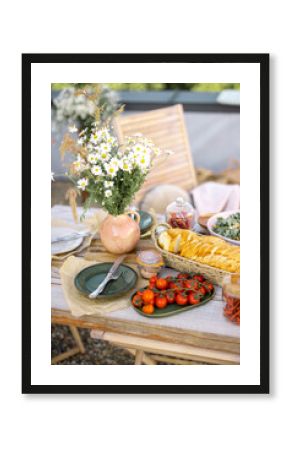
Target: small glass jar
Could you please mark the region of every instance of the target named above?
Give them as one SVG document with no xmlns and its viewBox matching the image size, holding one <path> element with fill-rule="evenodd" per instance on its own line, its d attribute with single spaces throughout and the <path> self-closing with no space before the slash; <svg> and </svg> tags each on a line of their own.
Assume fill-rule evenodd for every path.
<svg viewBox="0 0 290 450">
<path fill-rule="evenodd" d="M 162 258 L 161 254 L 154 250 L 144 250 L 137 253 L 136 263 L 137 262 L 140 273 L 143 278 L 148 279 L 152 276 L 157 275 L 162 267 L 164 266 L 163 258 Z"/>
<path fill-rule="evenodd" d="M 240 276 L 235 274 L 231 274 L 233 275 L 228 275 L 224 277 L 222 285 L 222 291 L 223 299 L 226 303 L 224 310 L 224 316 L 236 324 L 240 324 Z"/>
<path fill-rule="evenodd" d="M 191 204 L 185 201 L 182 197 L 178 197 L 175 201 L 167 206 L 166 211 L 166 221 L 172 228 L 191 229 L 193 228 L 195 221 L 195 211 Z"/>
</svg>

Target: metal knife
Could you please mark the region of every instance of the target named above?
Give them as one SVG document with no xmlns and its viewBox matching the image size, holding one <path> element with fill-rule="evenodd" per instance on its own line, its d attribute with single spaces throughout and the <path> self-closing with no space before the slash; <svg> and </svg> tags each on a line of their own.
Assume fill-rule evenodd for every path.
<svg viewBox="0 0 290 450">
<path fill-rule="evenodd" d="M 97 288 L 97 289 L 90 294 L 89 293 L 89 298 L 93 299 L 97 297 L 104 289 L 108 282 L 111 280 L 118 269 L 118 268 L 124 259 L 127 255 L 125 254 L 126 255 L 122 255 L 118 258 L 117 259 L 112 266 L 107 275 L 100 285 Z"/>
</svg>

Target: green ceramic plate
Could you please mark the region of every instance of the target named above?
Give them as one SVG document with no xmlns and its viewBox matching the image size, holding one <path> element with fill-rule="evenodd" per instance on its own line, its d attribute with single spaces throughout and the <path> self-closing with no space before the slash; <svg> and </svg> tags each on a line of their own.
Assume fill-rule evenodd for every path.
<svg viewBox="0 0 290 450">
<path fill-rule="evenodd" d="M 155 308 L 155 310 L 153 314 L 146 314 L 142 312 L 143 311 L 137 308 L 131 303 L 131 306 L 140 314 L 146 317 L 151 318 L 159 318 L 166 317 L 190 310 L 194 308 L 199 307 L 205 304 L 213 298 L 215 294 L 215 289 L 213 292 L 206 295 L 203 301 L 195 305 L 191 305 L 183 306 L 177 305 L 176 303 L 167 305 L 165 309 L 159 309 Z M 136 293 L 136 292 L 132 295 L 131 299 L 132 301 L 132 299 Z M 140 291 L 144 290 L 145 289 L 140 289 Z"/>
<path fill-rule="evenodd" d="M 144 211 L 138 211 L 138 212 L 140 216 L 140 223 L 139 225 L 141 234 L 145 233 L 147 231 L 152 227 L 153 223 L 153 217 L 148 213 Z"/>
<path fill-rule="evenodd" d="M 86 268 L 77 274 L 74 280 L 74 284 L 79 291 L 87 296 L 96 289 L 106 276 L 113 263 L 101 263 Z M 138 277 L 137 273 L 130 267 L 122 263 L 117 270 L 121 272 L 118 279 L 109 281 L 103 292 L 97 298 L 108 298 L 120 296 L 133 288 L 136 284 Z"/>
</svg>

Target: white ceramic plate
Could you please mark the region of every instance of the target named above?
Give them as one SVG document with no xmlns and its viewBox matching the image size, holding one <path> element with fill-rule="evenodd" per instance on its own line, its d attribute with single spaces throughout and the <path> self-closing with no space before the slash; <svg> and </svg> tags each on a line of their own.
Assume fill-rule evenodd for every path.
<svg viewBox="0 0 290 450">
<path fill-rule="evenodd" d="M 240 212 L 240 210 L 234 210 L 230 211 L 227 211 L 213 215 L 208 221 L 207 223 L 207 227 L 211 235 L 221 238 L 226 241 L 234 245 L 240 246 L 240 241 L 233 240 L 229 238 L 227 238 L 213 231 L 213 227 L 214 227 L 216 223 L 218 218 L 226 218 L 233 214 Z"/>
<path fill-rule="evenodd" d="M 51 254 L 54 255 L 65 253 L 72 251 L 79 247 L 82 243 L 84 238 L 83 237 L 79 237 L 79 238 L 67 241 L 62 241 L 56 242 L 51 244 Z M 76 230 L 71 228 L 57 227 L 52 227 L 51 232 L 51 238 L 52 240 L 56 238 L 65 236 L 70 235 L 76 232 Z"/>
</svg>

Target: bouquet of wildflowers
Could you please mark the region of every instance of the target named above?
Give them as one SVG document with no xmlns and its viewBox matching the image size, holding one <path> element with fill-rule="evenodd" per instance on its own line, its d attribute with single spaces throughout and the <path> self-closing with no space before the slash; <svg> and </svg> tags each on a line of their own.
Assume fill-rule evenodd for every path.
<svg viewBox="0 0 290 450">
<path fill-rule="evenodd" d="M 152 141 L 142 136 L 134 136 L 126 138 L 124 144 L 120 145 L 110 129 L 106 127 L 99 129 L 95 122 L 95 128 L 85 129 L 78 135 L 78 139 L 76 144 L 68 135 L 63 143 L 61 150 L 72 149 L 76 156 L 69 169 L 69 174 L 79 190 L 88 193 L 88 198 L 85 205 L 85 210 L 95 203 L 102 207 L 112 215 L 117 215 L 122 214 L 132 201 L 135 194 L 140 188 L 144 182 L 156 158 L 161 155 L 160 149 L 154 145 Z"/>
<path fill-rule="evenodd" d="M 55 121 L 60 123 L 67 121 L 71 124 L 78 122 L 81 126 L 90 128 L 97 111 L 98 113 L 98 121 L 100 124 L 104 124 L 120 110 L 120 106 L 118 103 L 118 97 L 116 93 L 108 88 L 106 85 L 98 84 L 91 84 L 83 88 L 78 88 L 78 85 L 61 90 L 57 97 L 53 100 L 54 114 Z"/>
</svg>

